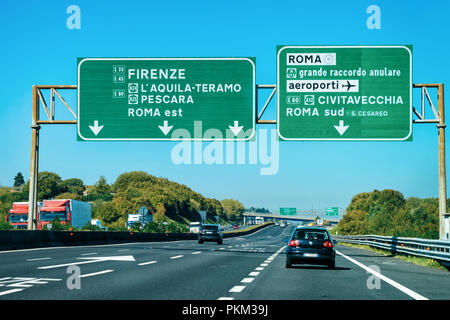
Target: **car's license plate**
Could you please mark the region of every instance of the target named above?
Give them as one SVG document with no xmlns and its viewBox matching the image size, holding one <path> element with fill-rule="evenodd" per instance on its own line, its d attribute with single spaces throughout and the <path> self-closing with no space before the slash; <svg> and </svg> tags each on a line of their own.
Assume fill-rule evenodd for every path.
<svg viewBox="0 0 450 320">
<path fill-rule="evenodd" d="M 316 253 L 304 253 L 304 255 L 303 253 L 304 257 L 318 257 L 318 254 Z"/>
</svg>

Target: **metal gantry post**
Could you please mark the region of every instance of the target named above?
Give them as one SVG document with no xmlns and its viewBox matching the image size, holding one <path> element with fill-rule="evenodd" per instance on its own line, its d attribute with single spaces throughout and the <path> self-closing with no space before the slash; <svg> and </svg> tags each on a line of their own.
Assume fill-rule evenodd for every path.
<svg viewBox="0 0 450 320">
<path fill-rule="evenodd" d="M 34 85 L 32 88 L 32 123 L 31 156 L 30 171 L 29 194 L 28 219 L 28 223 L 27 230 L 37 230 L 37 197 L 38 171 L 39 149 L 39 135 L 40 125 L 37 123 L 39 118 L 39 100 L 37 92 L 38 88 Z"/>
<path fill-rule="evenodd" d="M 445 130 L 446 124 L 445 124 L 444 101 L 444 85 L 439 83 L 438 88 L 438 104 L 439 124 L 437 125 L 438 131 L 438 148 L 439 192 L 439 231 L 440 239 L 449 239 L 448 231 L 446 232 L 445 224 L 447 216 L 447 202 L 446 179 L 445 150 Z"/>
</svg>

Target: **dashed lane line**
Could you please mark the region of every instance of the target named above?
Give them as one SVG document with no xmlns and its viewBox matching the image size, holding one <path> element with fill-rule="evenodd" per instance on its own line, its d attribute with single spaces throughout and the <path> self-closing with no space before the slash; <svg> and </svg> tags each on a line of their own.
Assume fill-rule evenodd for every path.
<svg viewBox="0 0 450 320">
<path fill-rule="evenodd" d="M 268 258 L 258 267 L 254 269 L 255 271 L 250 272 L 248 277 L 243 278 L 239 283 L 243 283 L 248 284 L 253 282 L 260 273 L 260 272 L 264 270 L 264 267 L 268 266 L 279 254 L 286 246 L 283 246 Z M 246 287 L 247 286 L 242 285 L 238 285 L 233 287 L 227 292 L 232 293 L 238 293 L 243 291 Z M 232 300 L 235 298 L 231 297 L 219 297 L 218 300 Z"/>
<path fill-rule="evenodd" d="M 29 262 L 36 261 L 49 260 L 53 258 L 50 257 L 45 257 L 41 258 L 35 258 L 31 259 L 27 259 L 25 260 Z"/>
<path fill-rule="evenodd" d="M 140 263 L 137 265 L 142 266 L 152 264 L 157 263 L 157 261 L 149 261 L 147 262 Z"/>
<path fill-rule="evenodd" d="M 22 291 L 24 289 L 10 289 L 12 290 L 8 290 L 0 292 L 0 296 L 1 296 L 13 293 Z"/>
<path fill-rule="evenodd" d="M 108 273 L 112 272 L 115 270 L 107 269 L 109 270 L 105 270 L 97 272 L 81 275 L 78 277 L 82 278 L 94 276 Z"/>
</svg>

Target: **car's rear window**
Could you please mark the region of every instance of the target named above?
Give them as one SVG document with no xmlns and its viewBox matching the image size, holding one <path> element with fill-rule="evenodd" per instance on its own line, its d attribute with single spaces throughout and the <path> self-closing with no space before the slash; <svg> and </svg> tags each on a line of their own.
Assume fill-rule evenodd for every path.
<svg viewBox="0 0 450 320">
<path fill-rule="evenodd" d="M 202 229 L 205 230 L 218 230 L 218 227 L 216 226 L 203 226 Z"/>
<path fill-rule="evenodd" d="M 297 230 L 296 230 L 293 236 L 293 239 L 298 240 L 327 240 L 329 239 L 328 234 L 326 231 L 322 230 L 317 230 L 299 229 Z"/>
</svg>

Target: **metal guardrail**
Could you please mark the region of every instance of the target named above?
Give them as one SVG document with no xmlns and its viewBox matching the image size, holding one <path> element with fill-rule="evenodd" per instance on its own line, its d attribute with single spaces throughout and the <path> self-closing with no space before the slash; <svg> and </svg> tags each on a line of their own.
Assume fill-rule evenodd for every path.
<svg viewBox="0 0 450 320">
<path fill-rule="evenodd" d="M 436 240 L 416 238 L 370 235 L 366 235 L 344 236 L 332 235 L 333 239 L 343 242 L 358 244 L 362 244 L 390 251 L 393 253 L 398 253 L 438 260 L 446 265 L 450 264 L 450 241 L 446 240 Z"/>
</svg>

